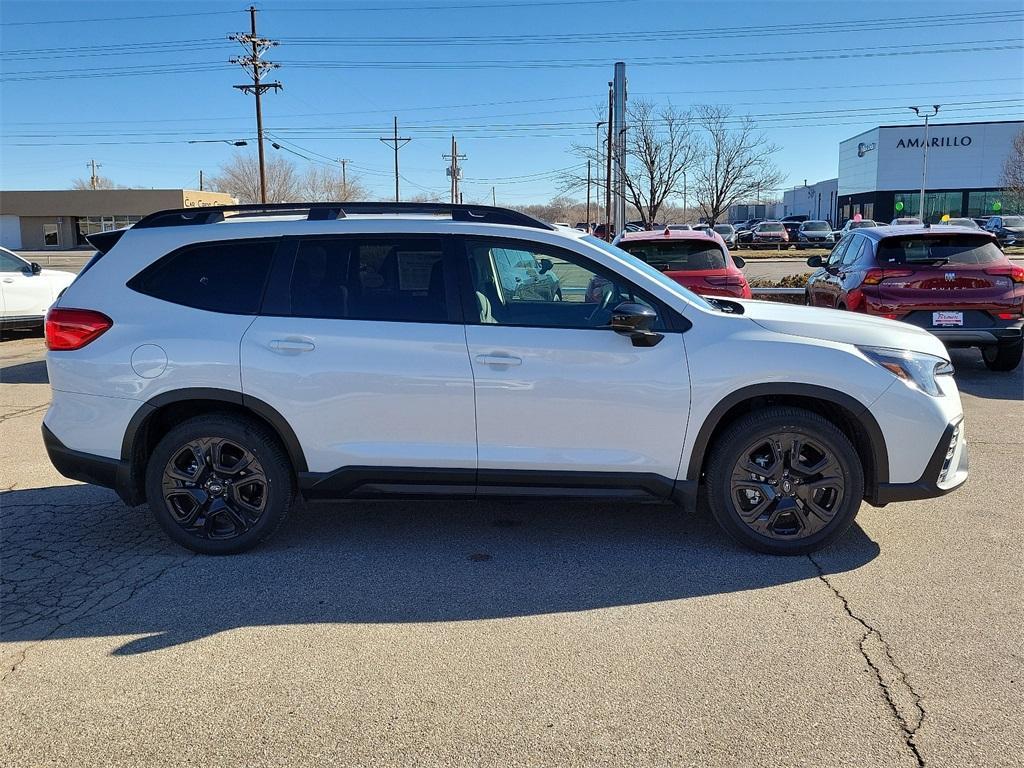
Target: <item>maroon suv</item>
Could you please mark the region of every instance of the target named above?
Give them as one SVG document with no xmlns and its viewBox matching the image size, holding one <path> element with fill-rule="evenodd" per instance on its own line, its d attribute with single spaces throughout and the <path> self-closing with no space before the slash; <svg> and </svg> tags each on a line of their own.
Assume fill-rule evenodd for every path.
<svg viewBox="0 0 1024 768">
<path fill-rule="evenodd" d="M 976 230 L 954 227 L 897 226 L 858 229 L 847 234 L 826 259 L 814 255 L 806 263 L 817 268 L 808 281 L 806 298 L 811 305 L 856 311 L 910 323 L 931 331 L 949 347 L 980 347 L 988 369 L 1006 372 L 1018 367 L 1024 350 L 1024 267 L 1012 264 L 998 246 L 994 235 Z"/>
</svg>

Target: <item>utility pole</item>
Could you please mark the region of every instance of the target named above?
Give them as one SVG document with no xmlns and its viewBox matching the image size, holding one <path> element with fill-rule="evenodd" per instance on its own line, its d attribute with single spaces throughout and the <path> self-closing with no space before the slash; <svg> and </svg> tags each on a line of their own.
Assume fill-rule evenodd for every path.
<svg viewBox="0 0 1024 768">
<path fill-rule="evenodd" d="M 199 190 L 202 191 L 204 190 L 204 184 L 203 171 L 204 170 L 200 169 L 199 174 Z"/>
<path fill-rule="evenodd" d="M 442 158 L 450 161 L 450 165 L 446 172 L 451 178 L 451 203 L 456 204 L 461 203 L 461 196 L 459 190 L 459 181 L 461 174 L 461 170 L 458 161 L 467 159 L 467 155 L 460 155 L 458 152 L 457 142 L 453 134 L 451 146 L 451 153 L 442 155 Z"/>
<path fill-rule="evenodd" d="M 492 205 L 496 207 L 496 197 L 495 188 L 496 187 L 492 186 Z"/>
<path fill-rule="evenodd" d="M 399 177 L 399 150 L 411 141 L 411 137 L 400 137 L 398 134 L 398 122 L 396 115 L 394 119 L 393 137 L 379 137 L 380 141 L 393 149 L 394 155 L 395 197 L 395 202 L 400 202 Z"/>
<path fill-rule="evenodd" d="M 102 164 L 97 164 L 93 158 L 86 166 L 91 168 L 90 183 L 90 188 L 94 190 L 98 189 L 98 177 L 96 169 L 102 167 Z"/>
<path fill-rule="evenodd" d="M 626 222 L 626 165 L 627 161 L 626 150 L 626 75 L 624 62 L 616 62 L 614 68 L 614 84 L 613 88 L 614 106 L 616 172 L 615 183 L 615 208 L 614 217 L 616 234 L 624 230 Z"/>
<path fill-rule="evenodd" d="M 923 114 L 918 107 L 909 107 L 919 117 L 924 116 L 924 143 L 922 165 L 922 180 L 919 201 L 919 217 L 923 223 L 925 220 L 925 196 L 927 176 L 927 166 L 928 146 L 929 138 L 928 133 L 929 119 L 937 115 L 941 105 L 932 105 L 933 111 L 931 114 Z"/>
<path fill-rule="evenodd" d="M 595 199 L 595 206 L 598 213 L 601 209 L 601 189 L 602 185 L 600 172 L 601 168 L 601 153 L 600 149 L 601 139 L 601 134 L 600 130 L 602 125 L 605 125 L 605 121 L 598 121 L 595 125 L 595 131 L 596 135 L 595 142 L 595 184 L 596 188 Z"/>
<path fill-rule="evenodd" d="M 261 99 L 263 93 L 270 90 L 278 91 L 284 86 L 278 81 L 266 83 L 261 81 L 264 73 L 281 65 L 261 59 L 265 52 L 280 43 L 257 36 L 256 17 L 257 9 L 253 6 L 249 7 L 251 30 L 248 34 L 243 33 L 230 35 L 228 39 L 239 42 L 246 51 L 247 55 L 230 59 L 229 63 L 238 64 L 252 79 L 253 83 L 232 86 L 248 95 L 255 95 L 258 152 L 260 183 L 260 203 L 266 203 L 266 182 Z"/>
<path fill-rule="evenodd" d="M 343 158 L 339 160 L 342 171 L 343 192 L 347 197 L 347 176 L 346 169 L 347 163 L 352 161 L 349 159 Z"/>
<path fill-rule="evenodd" d="M 587 187 L 586 210 L 586 225 L 588 234 L 590 230 L 591 212 L 591 162 L 588 158 L 587 165 Z"/>
<path fill-rule="evenodd" d="M 608 86 L 609 90 L 608 95 L 608 112 L 606 142 L 606 163 L 605 186 L 605 239 L 611 243 L 613 237 L 611 234 L 611 189 L 612 147 L 613 88 L 613 82 L 609 81 Z"/>
</svg>

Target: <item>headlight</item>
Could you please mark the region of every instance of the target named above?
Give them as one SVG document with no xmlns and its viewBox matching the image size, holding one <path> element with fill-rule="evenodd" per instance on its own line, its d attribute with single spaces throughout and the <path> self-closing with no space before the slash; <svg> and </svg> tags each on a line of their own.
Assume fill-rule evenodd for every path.
<svg viewBox="0 0 1024 768">
<path fill-rule="evenodd" d="M 930 395 L 938 397 L 942 394 L 936 381 L 936 376 L 953 374 L 953 365 L 947 360 L 933 355 L 880 347 L 857 346 L 859 350 L 871 361 L 891 372 L 909 386 L 913 386 Z"/>
</svg>

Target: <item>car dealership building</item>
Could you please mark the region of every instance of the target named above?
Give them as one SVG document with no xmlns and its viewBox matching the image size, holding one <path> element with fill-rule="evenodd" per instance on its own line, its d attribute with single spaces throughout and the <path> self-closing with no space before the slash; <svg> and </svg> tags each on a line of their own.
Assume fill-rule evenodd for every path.
<svg viewBox="0 0 1024 768">
<path fill-rule="evenodd" d="M 937 222 L 945 215 L 978 217 L 1015 212 L 1020 203 L 1007 199 L 1001 187 L 1004 164 L 1012 148 L 1014 136 L 1024 128 L 1024 121 L 998 121 L 994 122 L 930 123 L 928 131 L 926 192 L 924 216 L 926 221 Z M 918 216 L 925 140 L 923 121 L 915 124 L 876 127 L 840 143 L 839 158 L 837 223 L 841 224 L 859 213 L 863 218 L 886 222 L 899 216 Z"/>
</svg>

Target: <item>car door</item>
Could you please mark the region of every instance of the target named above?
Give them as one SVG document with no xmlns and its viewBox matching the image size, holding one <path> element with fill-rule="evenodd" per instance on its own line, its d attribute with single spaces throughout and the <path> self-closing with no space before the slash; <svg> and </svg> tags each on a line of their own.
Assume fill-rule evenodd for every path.
<svg viewBox="0 0 1024 768">
<path fill-rule="evenodd" d="M 669 311 L 628 282 L 576 252 L 530 241 L 476 237 L 463 239 L 466 335 L 475 381 L 479 478 L 478 493 L 499 492 L 504 484 L 525 484 L 575 488 L 587 484 L 635 487 L 653 485 L 670 489 L 678 471 L 683 437 L 687 428 L 689 381 L 682 333 L 669 330 Z M 563 298 L 519 295 L 504 290 L 501 251 L 517 253 L 516 263 L 549 261 L 560 282 Z M 643 302 L 656 309 L 665 337 L 654 347 L 638 347 L 608 327 L 612 308 L 623 301 Z"/>
<path fill-rule="evenodd" d="M 46 311 L 52 300 L 52 291 L 49 283 L 45 278 L 34 274 L 25 262 L 12 254 L 0 251 L 0 289 L 3 293 L 3 311 L 5 318 L 41 317 Z"/>
<path fill-rule="evenodd" d="M 837 267 L 836 278 L 837 287 L 836 306 L 849 307 L 847 295 L 851 289 L 859 287 L 858 271 L 857 265 L 863 261 L 870 250 L 870 239 L 862 235 L 855 235 L 842 255 Z"/>
<path fill-rule="evenodd" d="M 809 293 L 812 306 L 834 308 L 838 295 L 838 285 L 836 277 L 838 269 L 846 250 L 849 246 L 852 236 L 847 234 L 832 250 L 823 264 L 814 272 L 809 280 Z"/>
<path fill-rule="evenodd" d="M 261 314 L 247 331 L 240 346 L 243 394 L 258 398 L 277 410 L 293 429 L 303 449 L 310 473 L 335 473 L 340 478 L 365 476 L 376 480 L 391 477 L 404 484 L 422 476 L 432 483 L 439 470 L 452 470 L 469 494 L 475 481 L 476 449 L 473 382 L 451 258 L 441 237 L 434 235 L 315 236 L 290 241 L 278 254 Z"/>
</svg>

